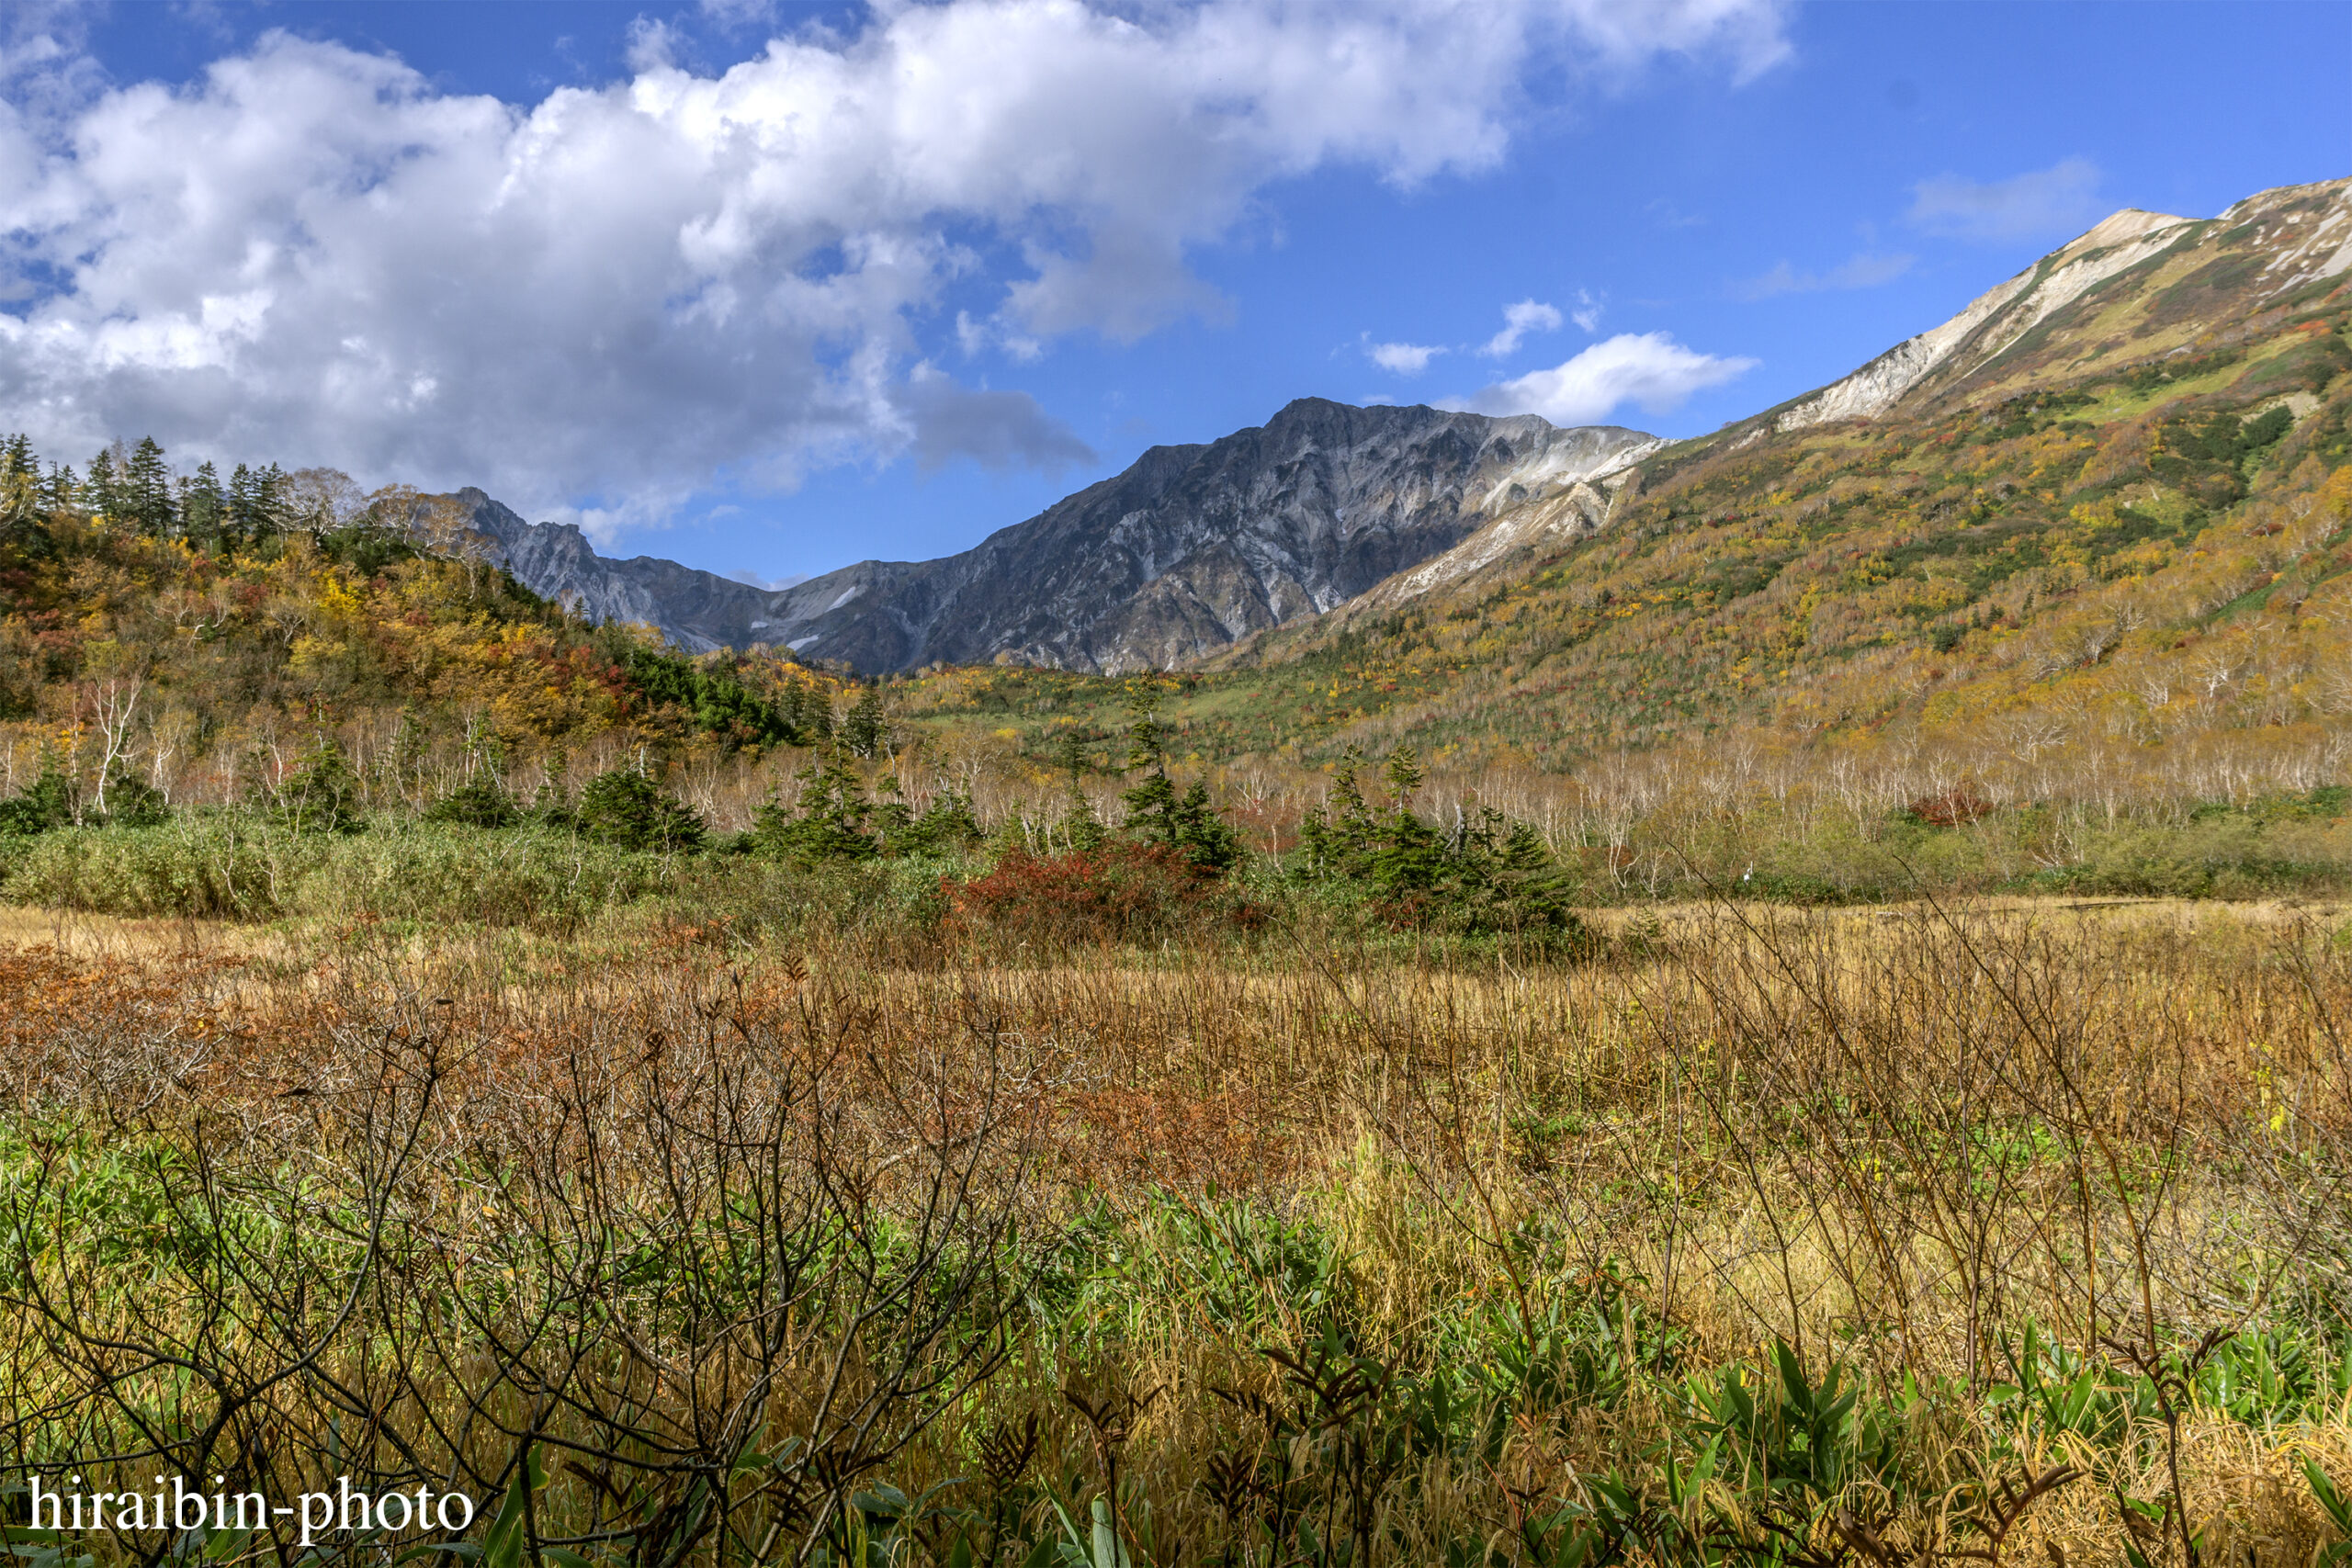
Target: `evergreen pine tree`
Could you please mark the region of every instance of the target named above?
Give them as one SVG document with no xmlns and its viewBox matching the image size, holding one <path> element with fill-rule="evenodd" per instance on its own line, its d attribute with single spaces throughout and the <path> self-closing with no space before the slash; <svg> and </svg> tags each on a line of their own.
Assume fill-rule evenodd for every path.
<svg viewBox="0 0 2352 1568">
<path fill-rule="evenodd" d="M 123 499 L 111 451 L 103 449 L 91 459 L 88 469 L 88 479 L 84 488 L 86 508 L 94 514 L 114 519 L 120 515 L 123 508 Z"/>
<path fill-rule="evenodd" d="M 55 512 L 73 510 L 79 506 L 82 491 L 80 482 L 70 465 L 52 465 L 48 481 L 44 499 L 47 509 Z"/>
<path fill-rule="evenodd" d="M 361 784 L 335 740 L 322 735 L 307 758 L 288 774 L 275 793 L 274 815 L 296 831 L 347 833 L 359 831 L 365 825 L 361 811 Z"/>
<path fill-rule="evenodd" d="M 220 536 L 227 511 L 227 499 L 222 490 L 214 464 L 209 459 L 199 466 L 193 479 L 182 481 L 180 514 L 183 529 L 188 538 L 208 548 Z"/>
<path fill-rule="evenodd" d="M 232 471 L 229 499 L 232 527 L 239 543 L 257 544 L 282 529 L 282 491 L 287 475 L 274 463 L 264 469 L 249 469 L 242 463 Z"/>
<path fill-rule="evenodd" d="M 1241 856 L 1240 838 L 1211 804 L 1205 784 L 1197 780 L 1178 801 L 1171 815 L 1172 844 L 1183 852 L 1203 871 L 1222 872 L 1232 866 Z"/>
<path fill-rule="evenodd" d="M 232 545 L 252 540 L 257 536 L 256 476 L 244 463 L 239 463 L 233 468 L 227 487 L 226 510 L 222 531 L 225 539 Z"/>
<path fill-rule="evenodd" d="M 1108 835 L 1082 788 L 1084 754 L 1075 734 L 1063 735 L 1063 759 L 1069 780 L 1068 797 L 1061 827 L 1072 848 L 1082 852 L 1091 852 L 1100 848 Z"/>
<path fill-rule="evenodd" d="M 77 816 L 71 778 L 53 750 L 43 750 L 41 772 L 36 780 L 18 794 L 0 803 L 0 838 L 27 837 L 75 824 Z"/>
<path fill-rule="evenodd" d="M 1142 781 L 1121 795 L 1127 810 L 1126 832 L 1147 843 L 1180 851 L 1202 872 L 1223 872 L 1240 857 L 1239 839 L 1212 806 L 1205 784 L 1197 782 L 1180 795 L 1166 770 L 1165 733 L 1156 717 L 1157 694 L 1141 699 L 1130 710 L 1137 716 L 1129 735 L 1128 772 L 1145 772 Z"/>
<path fill-rule="evenodd" d="M 881 692 L 878 682 L 865 687 L 842 725 L 841 742 L 854 754 L 862 758 L 871 758 L 883 749 L 885 734 Z"/>
<path fill-rule="evenodd" d="M 621 767 L 597 775 L 584 787 L 574 818 L 577 830 L 592 840 L 630 850 L 684 852 L 700 848 L 707 833 L 700 816 L 635 769 Z"/>
<path fill-rule="evenodd" d="M 169 471 L 164 461 L 164 451 L 152 436 L 142 436 L 121 471 L 120 481 L 127 513 L 142 532 L 161 538 L 174 534 L 175 520 Z"/>
<path fill-rule="evenodd" d="M 797 815 L 788 812 L 773 792 L 758 811 L 751 835 L 753 845 L 761 851 L 807 863 L 871 858 L 878 848 L 866 828 L 873 808 L 857 776 L 835 756 L 809 765 L 796 775 L 801 785 Z"/>
<path fill-rule="evenodd" d="M 1121 798 L 1126 811 L 1125 831 L 1154 845 L 1173 841 L 1173 818 L 1178 796 L 1166 771 L 1164 733 L 1156 716 L 1158 694 L 1148 694 L 1136 700 L 1129 708 L 1134 720 L 1129 732 L 1125 772 L 1145 774 L 1139 783 L 1122 792 Z"/>
</svg>

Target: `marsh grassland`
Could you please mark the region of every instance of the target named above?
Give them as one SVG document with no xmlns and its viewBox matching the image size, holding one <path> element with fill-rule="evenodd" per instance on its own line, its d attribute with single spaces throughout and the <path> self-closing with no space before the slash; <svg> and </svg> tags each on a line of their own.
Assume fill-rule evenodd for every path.
<svg viewBox="0 0 2352 1568">
<path fill-rule="evenodd" d="M 1682 906 L 1617 919 L 1575 953 L 1413 953 L 1288 933 L 1151 948 L 744 942 L 676 920 L 580 933 L 131 923 L 11 911 L 0 964 L 0 1410 L 16 1477 L 181 1475 L 283 1497 L 318 1489 L 464 1491 L 483 1509 L 466 1542 L 354 1530 L 311 1553 L 385 1562 L 438 1545 L 501 1565 L 1492 1563 L 2333 1563 L 2352 1536 L 2352 957 L 2333 917 L 2283 907 L 1917 904 L 1895 911 Z M 43 1562 L 296 1560 L 291 1539 L 234 1531 L 47 1535 L 17 1529 L 18 1553 Z"/>
</svg>

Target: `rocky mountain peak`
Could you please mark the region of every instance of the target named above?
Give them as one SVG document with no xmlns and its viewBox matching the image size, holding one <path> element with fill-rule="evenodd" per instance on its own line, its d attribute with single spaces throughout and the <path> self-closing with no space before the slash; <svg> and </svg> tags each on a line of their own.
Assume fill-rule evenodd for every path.
<svg viewBox="0 0 2352 1568">
<path fill-rule="evenodd" d="M 998 660 L 1106 671 L 1174 666 L 1274 625 L 1326 610 L 1455 545 L 1498 510 L 1566 492 L 1655 447 L 1651 436 L 1612 426 L 1558 429 L 1539 419 L 1298 399 L 1260 425 L 1206 444 L 1152 447 L 1127 468 L 958 555 L 926 562 L 866 561 L 774 592 L 650 558 L 607 561 L 572 527 L 528 524 L 478 491 L 464 492 L 481 531 L 526 585 L 602 617 L 648 621 L 690 649 L 765 643 L 877 671 Z"/>
</svg>

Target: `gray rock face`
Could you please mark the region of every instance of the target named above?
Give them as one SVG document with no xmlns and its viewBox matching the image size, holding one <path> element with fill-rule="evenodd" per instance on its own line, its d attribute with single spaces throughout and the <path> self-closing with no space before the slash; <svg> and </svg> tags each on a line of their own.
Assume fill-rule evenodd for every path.
<svg viewBox="0 0 2352 1568">
<path fill-rule="evenodd" d="M 619 562 L 596 557 L 575 527 L 527 524 L 478 491 L 461 492 L 521 581 L 598 617 L 650 621 L 687 649 L 780 643 L 808 659 L 841 659 L 867 672 L 996 660 L 1111 672 L 1180 665 L 1268 626 L 1329 608 L 1453 546 L 1491 516 L 1611 471 L 1651 445 L 1651 437 L 1615 427 L 1555 428 L 1533 415 L 1501 419 L 1422 408 L 1360 407 L 1301 399 L 1267 423 L 1204 446 L 1153 447 L 1130 468 L 955 556 L 922 563 L 866 561 L 775 592 L 644 557 Z"/>
<path fill-rule="evenodd" d="M 545 597 L 567 604 L 596 620 L 648 623 L 657 626 L 680 646 L 697 653 L 760 639 L 745 630 L 764 615 L 774 595 L 756 587 L 658 558 L 607 558 L 597 555 L 576 525 L 530 523 L 476 488 L 456 492 L 471 510 L 473 526 L 519 581 Z"/>
</svg>

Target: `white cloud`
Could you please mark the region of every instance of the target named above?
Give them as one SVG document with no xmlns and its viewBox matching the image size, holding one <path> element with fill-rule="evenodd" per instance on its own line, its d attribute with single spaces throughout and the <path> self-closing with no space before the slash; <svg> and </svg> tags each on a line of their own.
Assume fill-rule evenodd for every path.
<svg viewBox="0 0 2352 1568">
<path fill-rule="evenodd" d="M 947 0 L 880 6 L 846 31 L 805 26 L 717 77 L 682 69 L 660 29 L 640 28 L 629 78 L 519 106 L 445 92 L 396 59 L 274 33 L 187 85 L 106 87 L 62 31 L 16 34 L 0 114 L 0 422 L 69 457 L 119 434 L 155 434 L 178 459 L 249 457 L 342 466 L 367 482 L 481 483 L 532 511 L 608 529 L 658 518 L 722 471 L 735 484 L 787 486 L 814 466 L 896 457 L 1051 464 L 1078 460 L 1084 446 L 1020 394 L 970 391 L 918 365 L 946 344 L 1033 355 L 1050 336 L 1088 330 L 1124 339 L 1222 303 L 1190 270 L 1188 254 L 1229 233 L 1268 186 L 1340 163 L 1403 185 L 1498 162 L 1538 60 L 1586 75 L 1628 70 L 1665 51 L 1711 55 L 1750 75 L 1786 53 L 1770 0 L 1691 0 L 1657 7 L 1579 0 L 1556 7 L 1495 0 L 1374 0 L 1341 7 L 1237 0 L 1101 14 L 1074 0 Z M 951 335 L 944 309 L 979 295 Z"/>
<path fill-rule="evenodd" d="M 1554 306 L 1529 299 L 1504 308 L 1506 326 L 1477 351 L 1483 355 L 1496 357 L 1505 356 L 1516 351 L 1523 338 L 1532 333 L 1558 330 L 1565 319 L 1561 311 Z"/>
<path fill-rule="evenodd" d="M 1443 347 L 1420 345 L 1399 343 L 1367 343 L 1365 352 L 1373 361 L 1392 373 L 1409 377 L 1420 374 L 1431 359 L 1447 352 Z"/>
<path fill-rule="evenodd" d="M 1910 254 L 1860 253 L 1834 269 L 1819 274 L 1799 272 L 1784 260 L 1760 276 L 1733 285 L 1734 297 L 1753 301 L 1786 294 L 1871 288 L 1886 283 L 1908 272 L 1917 258 Z"/>
<path fill-rule="evenodd" d="M 1581 330 L 1589 335 L 1596 332 L 1603 314 L 1604 304 L 1582 288 L 1577 290 L 1577 307 L 1570 311 L 1570 317 Z"/>
<path fill-rule="evenodd" d="M 1911 222 L 1930 233 L 1980 242 L 1997 243 L 2072 236 L 2093 225 L 2104 215 L 2098 190 L 2102 175 L 2098 166 L 2087 159 L 2070 156 L 2046 170 L 2026 173 L 2001 181 L 1977 182 L 1949 174 L 1917 183 L 1907 216 Z"/>
<path fill-rule="evenodd" d="M 1033 363 L 1043 356 L 1044 345 L 1037 339 L 1012 329 L 1001 317 L 976 319 L 967 310 L 958 310 L 953 328 L 961 352 L 968 359 L 994 347 L 1020 363 Z"/>
<path fill-rule="evenodd" d="M 1443 405 L 1495 415 L 1534 413 L 1561 427 L 1599 423 L 1628 402 L 1650 413 L 1668 413 L 1697 391 L 1729 382 L 1757 365 L 1756 359 L 1711 355 L 1684 347 L 1663 332 L 1642 334 L 1621 333 L 1585 349 L 1559 366 L 1487 388 L 1469 400 Z"/>
<path fill-rule="evenodd" d="M 741 29 L 768 26 L 775 22 L 776 8 L 775 0 L 698 0 L 697 9 L 705 17 L 725 28 Z"/>
</svg>

